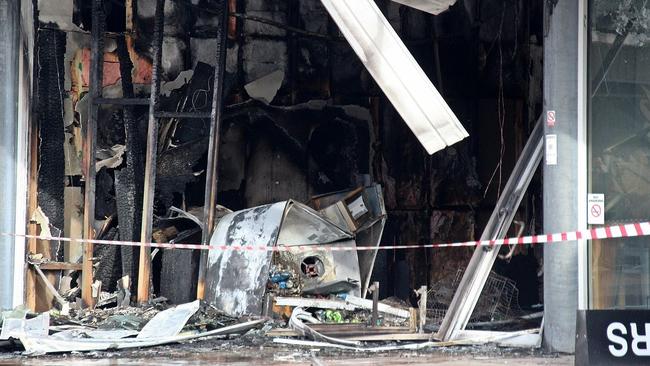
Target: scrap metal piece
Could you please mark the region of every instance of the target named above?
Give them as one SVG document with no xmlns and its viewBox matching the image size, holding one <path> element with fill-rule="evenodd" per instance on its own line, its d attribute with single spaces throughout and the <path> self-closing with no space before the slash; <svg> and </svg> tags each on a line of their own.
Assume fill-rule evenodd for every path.
<svg viewBox="0 0 650 366">
<path fill-rule="evenodd" d="M 320 0 L 323 4 L 369 72 L 429 154 L 432 154 L 467 137 L 468 133 L 413 57 L 373 0 Z"/>
<path fill-rule="evenodd" d="M 387 218 L 386 216 L 385 216 L 366 229 L 357 233 L 356 240 L 358 246 L 373 246 L 377 248 L 373 250 L 366 250 L 357 252 L 358 256 L 361 281 L 361 297 L 365 297 L 370 283 L 378 250 L 380 244 Z"/>
<path fill-rule="evenodd" d="M 528 186 L 542 159 L 542 154 L 544 137 L 543 130 L 543 119 L 540 117 L 523 150 L 502 193 L 481 237 L 481 240 L 493 240 L 505 237 Z M 490 247 L 477 247 L 458 287 L 438 332 L 434 338 L 446 341 L 454 339 L 466 326 L 478 301 L 500 249 L 500 244 Z"/>
<path fill-rule="evenodd" d="M 190 303 L 183 304 L 160 312 L 153 317 L 143 328 L 139 333 L 136 338 L 140 339 L 144 339 L 160 337 L 172 337 L 178 335 L 185 325 L 191 316 L 197 312 L 200 306 L 200 301 L 197 300 Z"/>
<path fill-rule="evenodd" d="M 244 246 L 243 250 L 209 250 L 206 289 L 206 300 L 230 315 L 239 316 L 245 314 L 261 314 L 263 309 L 262 300 L 268 279 L 272 256 L 271 251 L 255 249 L 279 245 L 286 246 L 307 246 L 317 244 L 354 245 L 352 234 L 330 222 L 308 206 L 290 200 L 269 205 L 261 206 L 228 214 L 221 219 L 216 227 L 210 243 L 213 247 L 228 246 Z M 315 250 L 303 247 L 299 254 L 281 253 L 287 262 L 299 265 L 307 258 L 314 257 L 314 264 L 320 260 L 323 269 L 307 268 L 314 275 L 310 281 L 308 272 L 302 277 L 308 283 L 314 285 L 327 281 L 350 278 L 359 282 L 358 258 L 350 253 Z M 296 273 L 302 270 L 298 267 Z"/>
<path fill-rule="evenodd" d="M 287 201 L 281 230 L 278 239 L 278 245 L 290 246 L 301 245 L 324 244 L 353 238 L 353 234 L 349 232 L 331 222 L 306 205 L 293 201 Z"/>
<path fill-rule="evenodd" d="M 437 15 L 449 9 L 449 7 L 455 4 L 458 0 L 391 0 L 394 2 L 401 4 L 433 14 Z"/>
<path fill-rule="evenodd" d="M 321 214 L 340 226 L 345 227 L 356 235 L 356 242 L 358 246 L 370 246 L 379 247 L 387 217 L 381 185 L 374 184 L 366 187 L 317 196 L 312 198 L 310 202 L 311 206 L 320 210 Z M 360 272 L 361 288 L 361 298 L 366 296 L 378 250 L 357 251 Z"/>
<path fill-rule="evenodd" d="M 243 251 L 227 250 L 210 250 L 207 258 L 206 284 L 205 299 L 228 314 L 260 314 L 262 310 L 261 302 L 264 292 L 271 260 L 271 252 L 258 250 Z M 286 202 L 281 202 L 227 214 L 218 222 L 210 242 L 210 246 L 242 246 L 261 247 L 274 246 L 277 240 Z"/>
<path fill-rule="evenodd" d="M 11 338 L 17 339 L 24 336 L 47 336 L 49 330 L 50 314 L 46 312 L 30 319 L 25 318 L 26 313 L 23 313 L 21 318 L 9 317 L 4 317 L 0 334 L 0 340 L 8 340 Z"/>
</svg>

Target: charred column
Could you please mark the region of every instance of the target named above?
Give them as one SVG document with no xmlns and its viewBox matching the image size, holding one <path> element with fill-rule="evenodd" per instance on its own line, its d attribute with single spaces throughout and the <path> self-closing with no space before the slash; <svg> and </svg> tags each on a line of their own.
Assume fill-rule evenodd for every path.
<svg viewBox="0 0 650 366">
<path fill-rule="evenodd" d="M 115 185 L 120 239 L 128 241 L 138 241 L 142 222 L 141 210 L 142 204 L 142 194 L 144 187 L 144 180 L 141 173 L 144 169 L 143 152 L 142 142 L 137 130 L 137 124 L 133 106 L 124 106 L 123 115 L 125 138 L 125 166 L 115 172 Z M 132 72 L 133 66 L 129 54 L 127 42 L 124 36 L 117 39 L 117 51 L 120 64 L 123 97 L 131 99 L 135 97 L 132 79 Z M 120 247 L 122 268 L 122 276 L 130 275 L 132 286 L 138 286 L 133 282 L 137 279 L 138 248 L 127 246 Z"/>
<path fill-rule="evenodd" d="M 218 182 L 218 165 L 220 133 L 223 105 L 222 107 L 225 65 L 228 12 L 228 1 L 222 0 L 219 6 L 219 23 L 217 35 L 216 63 L 215 70 L 211 117 L 211 122 L 206 175 L 206 180 L 204 210 L 204 223 L 202 239 L 202 244 L 207 245 L 213 230 L 215 209 L 217 196 Z M 200 262 L 197 294 L 197 298 L 203 299 L 204 295 L 204 288 L 207 259 L 207 252 L 202 250 Z"/>
</svg>

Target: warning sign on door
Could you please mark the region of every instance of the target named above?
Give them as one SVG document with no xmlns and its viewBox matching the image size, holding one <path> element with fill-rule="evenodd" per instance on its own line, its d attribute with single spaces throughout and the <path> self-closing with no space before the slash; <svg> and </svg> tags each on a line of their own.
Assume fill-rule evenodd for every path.
<svg viewBox="0 0 650 366">
<path fill-rule="evenodd" d="M 604 194 L 588 194 L 588 224 L 595 225 L 605 225 L 605 199 Z"/>
</svg>

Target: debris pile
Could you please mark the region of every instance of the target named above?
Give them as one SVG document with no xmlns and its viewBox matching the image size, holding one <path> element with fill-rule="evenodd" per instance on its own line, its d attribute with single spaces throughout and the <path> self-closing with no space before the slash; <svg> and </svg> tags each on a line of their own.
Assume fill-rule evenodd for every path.
<svg viewBox="0 0 650 366">
<path fill-rule="evenodd" d="M 146 306 L 138 307 L 87 310 L 71 310 L 69 315 L 63 315 L 56 311 L 36 315 L 20 308 L 10 312 L 2 312 L 2 332 L 0 338 L 0 345 L 9 346 L 21 345 L 27 354 L 35 355 L 53 353 L 99 351 L 146 347 L 182 342 L 200 338 L 244 333 L 249 330 L 260 326 L 266 321 L 262 319 L 252 320 L 228 317 L 212 307 L 197 301 L 171 307 L 167 306 L 164 301 L 154 302 Z"/>
<path fill-rule="evenodd" d="M 307 205 L 291 200 L 257 207 L 226 214 L 218 222 L 211 240 L 213 246 L 238 246 L 245 250 L 210 250 L 208 257 L 206 284 L 206 300 L 233 316 L 248 315 L 261 315 L 264 311 L 264 294 L 278 296 L 301 295 L 327 296 L 332 295 L 365 297 L 386 218 L 381 186 L 376 184 L 365 187 L 316 197 Z M 362 251 L 351 250 L 339 251 L 326 249 L 338 246 L 355 249 L 358 241 L 368 248 Z M 274 247 L 284 250 L 272 251 L 266 249 Z"/>
</svg>

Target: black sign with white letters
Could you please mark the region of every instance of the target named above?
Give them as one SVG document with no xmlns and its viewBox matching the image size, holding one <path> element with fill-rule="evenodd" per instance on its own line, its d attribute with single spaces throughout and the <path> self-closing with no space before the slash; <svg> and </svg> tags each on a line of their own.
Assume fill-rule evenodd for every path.
<svg viewBox="0 0 650 366">
<path fill-rule="evenodd" d="M 650 365 L 650 310 L 588 310 L 586 311 L 578 311 L 577 318 L 576 352 L 575 365 Z"/>
</svg>

